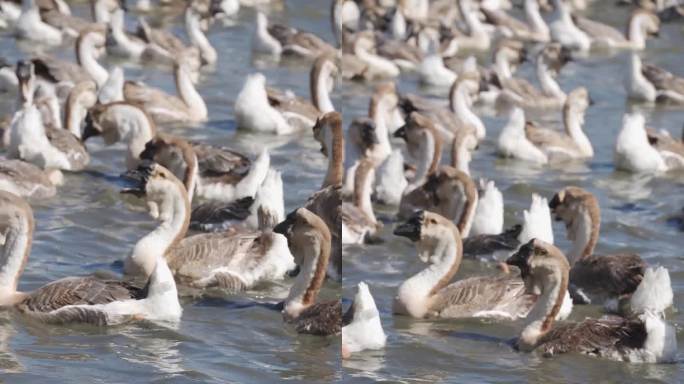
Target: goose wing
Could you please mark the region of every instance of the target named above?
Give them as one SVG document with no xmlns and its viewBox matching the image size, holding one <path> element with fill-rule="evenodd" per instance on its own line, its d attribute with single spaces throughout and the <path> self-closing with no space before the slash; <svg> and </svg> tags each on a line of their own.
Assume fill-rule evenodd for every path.
<svg viewBox="0 0 684 384">
<path fill-rule="evenodd" d="M 539 341 L 539 348 L 545 356 L 552 356 L 558 354 L 570 352 L 577 352 L 597 356 L 604 356 L 630 349 L 641 348 L 646 340 L 647 333 L 643 323 L 637 320 L 630 320 L 619 317 L 614 316 L 598 319 L 587 319 L 579 323 L 559 324 L 542 337 Z"/>
<path fill-rule="evenodd" d="M 335 50 L 332 46 L 314 34 L 305 32 L 298 32 L 292 36 L 287 43 L 283 45 L 284 50 L 302 54 L 306 56 L 316 56 L 328 52 L 334 52 Z"/>
<path fill-rule="evenodd" d="M 430 317 L 459 318 L 493 316 L 515 318 L 525 316 L 536 300 L 535 296 L 525 294 L 523 280 L 506 276 L 483 276 L 481 277 L 473 277 L 458 281 L 449 285 L 438 292 L 431 298 L 430 307 Z"/>
<path fill-rule="evenodd" d="M 186 279 L 191 281 L 210 277 L 217 271 L 233 271 L 237 273 L 252 270 L 259 265 L 273 242 L 273 234 L 269 232 L 253 231 L 233 231 L 231 232 L 199 234 L 182 239 L 179 243 L 168 251 L 166 257 L 172 271 L 182 279 Z"/>
<path fill-rule="evenodd" d="M 243 176 L 248 172 L 251 164 L 250 160 L 242 154 L 227 148 L 214 146 L 206 144 L 194 142 L 190 142 L 197 156 L 200 174 L 214 175 L 228 173 L 234 173 Z"/>
<path fill-rule="evenodd" d="M 593 39 L 606 40 L 610 40 L 620 42 L 627 42 L 627 40 L 623 33 L 612 26 L 591 20 L 590 19 L 578 16 L 573 16 L 573 19 L 577 27 L 583 31 Z"/>
<path fill-rule="evenodd" d="M 684 95 L 684 78 L 679 77 L 664 69 L 651 64 L 644 64 L 642 68 L 642 74 L 659 90 L 672 91 L 681 95 Z"/>
<path fill-rule="evenodd" d="M 310 120 L 315 121 L 321 112 L 311 103 L 295 95 L 291 92 L 285 92 L 275 89 L 267 87 L 267 96 L 270 105 L 284 113 L 290 113 L 302 116 Z"/>
<path fill-rule="evenodd" d="M 62 129 L 56 129 L 52 128 L 45 131 L 48 139 L 53 146 L 66 155 L 68 160 L 71 165 L 71 170 L 76 171 L 84 169 L 89 162 L 90 158 L 88 153 L 85 147 L 81 141 L 69 131 Z"/>
<path fill-rule="evenodd" d="M 573 266 L 570 272 L 570 282 L 575 285 L 586 290 L 613 296 L 618 296 L 634 292 L 641 281 L 646 267 L 645 263 L 638 254 L 612 254 L 599 256 L 594 255 L 578 260 Z"/>
<path fill-rule="evenodd" d="M 528 81 L 521 78 L 511 77 L 503 80 L 499 78 L 502 88 L 506 89 L 514 93 L 523 99 L 533 102 L 538 100 L 547 98 L 541 91 Z"/>
<path fill-rule="evenodd" d="M 191 214 L 190 225 L 192 229 L 207 230 L 212 230 L 218 223 L 222 229 L 224 223 L 232 221 L 244 221 L 250 214 L 250 208 L 254 202 L 253 198 L 249 196 L 227 204 L 219 202 L 211 202 L 199 205 L 193 209 Z"/>
<path fill-rule="evenodd" d="M 83 31 L 90 28 L 91 29 L 96 28 L 104 33 L 106 30 L 103 25 L 91 22 L 79 17 L 63 14 L 56 9 L 40 13 L 41 17 L 44 22 L 53 26 L 63 31 L 66 30 L 71 30 L 79 34 Z"/>
<path fill-rule="evenodd" d="M 567 134 L 555 130 L 541 127 L 533 122 L 527 122 L 525 128 L 526 138 L 536 146 L 544 148 L 554 147 L 557 148 L 566 148 L 571 151 L 576 147 L 574 142 Z"/>
<path fill-rule="evenodd" d="M 517 239 L 522 230 L 522 225 L 516 225 L 500 234 L 492 235 L 481 235 L 473 236 L 463 239 L 463 252 L 466 257 L 474 257 L 480 255 L 488 255 L 497 251 L 508 250 L 512 251 L 520 245 L 518 239 Z"/>
<path fill-rule="evenodd" d="M 485 8 L 481 8 L 481 12 L 485 15 L 485 21 L 491 24 L 499 27 L 503 27 L 509 29 L 513 34 L 518 35 L 528 33 L 530 29 L 528 25 L 521 21 L 511 16 L 505 12 L 498 10 L 492 10 Z"/>
<path fill-rule="evenodd" d="M 334 335 L 341 332 L 342 322 L 342 307 L 340 299 L 332 301 L 314 304 L 306 309 L 294 320 L 295 328 L 298 333 L 317 335 L 323 336 Z"/>
<path fill-rule="evenodd" d="M 44 171 L 31 163 L 20 160 L 12 159 L 6 159 L 2 158 L 0 161 L 0 184 L 5 179 L 4 183 L 12 184 L 18 189 L 14 192 L 23 196 L 28 196 L 40 198 L 53 196 L 56 192 L 55 186 L 53 185 Z"/>
<path fill-rule="evenodd" d="M 275 38 L 283 46 L 288 45 L 293 38 L 298 32 L 295 28 L 290 27 L 279 24 L 269 24 L 267 29 L 269 34 Z"/>
<path fill-rule="evenodd" d="M 61 82 L 70 82 L 74 84 L 85 81 L 93 81 L 83 70 L 78 64 L 61 60 L 48 57 L 36 57 L 31 60 L 34 65 L 36 76 L 44 78 L 56 83 Z"/>
<path fill-rule="evenodd" d="M 66 306 L 75 305 L 90 305 L 103 304 L 132 299 L 143 299 L 146 295 L 145 290 L 123 281 L 111 280 L 103 280 L 93 277 L 68 277 L 50 283 L 30 293 L 18 306 L 19 310 L 23 312 L 50 312 Z"/>
<path fill-rule="evenodd" d="M 361 60 L 356 56 L 352 54 L 343 54 L 341 62 L 342 62 L 342 75 L 343 79 L 350 80 L 362 80 L 366 76 L 368 69 L 368 64 Z"/>
<path fill-rule="evenodd" d="M 185 44 L 177 37 L 171 33 L 165 30 L 150 27 L 146 20 L 142 19 L 139 20 L 139 24 L 136 35 L 147 43 L 158 46 L 169 52 L 173 52 L 178 53 L 183 52 L 186 48 Z"/>
<path fill-rule="evenodd" d="M 404 60 L 409 62 L 419 64 L 423 59 L 423 53 L 417 48 L 397 40 L 387 40 L 377 45 L 377 50 L 378 54 L 384 57 L 395 60 Z"/>
<path fill-rule="evenodd" d="M 124 85 L 124 97 L 126 101 L 143 105 L 150 113 L 154 114 L 157 110 L 172 111 L 177 111 L 181 113 L 188 109 L 185 103 L 178 97 L 167 93 L 160 89 L 148 86 L 142 83 L 131 81 L 126 81 Z"/>
</svg>

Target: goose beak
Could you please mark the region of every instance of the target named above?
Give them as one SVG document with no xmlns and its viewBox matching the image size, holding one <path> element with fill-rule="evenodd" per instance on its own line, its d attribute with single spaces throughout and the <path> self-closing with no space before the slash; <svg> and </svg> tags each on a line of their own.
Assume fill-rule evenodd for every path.
<svg viewBox="0 0 684 384">
<path fill-rule="evenodd" d="M 121 191 L 122 194 L 131 194 L 137 197 L 145 196 L 147 183 L 151 175 L 153 162 L 144 162 L 135 169 L 126 172 L 121 176 L 128 185 L 128 187 L 123 188 Z"/>
<path fill-rule="evenodd" d="M 406 140 L 406 129 L 407 125 L 405 124 L 399 128 L 393 133 L 393 137 L 398 138 L 405 140 Z"/>
<path fill-rule="evenodd" d="M 291 229 L 292 225 L 292 221 L 290 218 L 286 218 L 285 220 L 276 225 L 273 229 L 274 232 L 277 233 L 284 235 L 287 238 Z"/>
<path fill-rule="evenodd" d="M 422 226 L 419 218 L 414 216 L 407 221 L 399 225 L 394 229 L 393 234 L 399 236 L 405 237 L 409 239 L 414 242 L 418 241 L 421 237 L 421 228 Z"/>
</svg>

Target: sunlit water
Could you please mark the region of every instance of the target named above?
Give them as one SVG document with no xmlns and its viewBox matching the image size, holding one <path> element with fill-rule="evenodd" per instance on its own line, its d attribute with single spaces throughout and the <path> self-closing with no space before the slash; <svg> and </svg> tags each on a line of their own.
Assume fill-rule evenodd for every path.
<svg viewBox="0 0 684 384">
<path fill-rule="evenodd" d="M 388 339 L 385 350 L 360 353 L 342 363 L 347 382 L 367 382 L 374 379 L 395 382 L 499 382 L 503 383 L 522 382 L 660 382 L 681 383 L 684 379 L 684 368 L 681 351 L 677 364 L 665 365 L 627 364 L 570 355 L 549 359 L 533 354 L 517 353 L 506 343 L 521 331 L 522 322 L 417 320 L 391 314 L 392 301 L 401 282 L 426 267 L 416 256 L 415 248 L 407 239 L 393 236 L 394 211 L 382 208 L 385 226 L 382 236 L 386 243 L 380 245 L 347 247 L 344 251 L 343 297 L 352 297 L 358 281 L 366 281 L 375 298 Z M 530 169 L 526 164 L 498 159 L 495 154 L 496 139 L 505 122 L 504 118 L 486 117 L 487 138 L 475 154 L 471 167 L 471 175 L 495 180 L 505 199 L 505 225 L 509 226 L 522 221 L 522 210 L 529 207 L 532 192 L 548 197 L 567 185 L 581 186 L 595 194 L 600 201 L 602 224 L 597 253 L 620 251 L 638 252 L 650 265 L 663 265 L 670 270 L 677 308 L 684 308 L 684 233 L 666 221 L 670 215 L 681 211 L 684 204 L 682 174 L 656 178 L 630 175 L 614 171 L 612 158 L 615 139 L 620 129 L 623 114 L 628 107 L 622 83 L 627 57 L 623 54 L 614 57 L 580 60 L 567 64 L 559 78 L 560 86 L 567 92 L 578 86 L 586 86 L 596 103 L 587 110 L 585 129 L 596 151 L 596 158 L 584 164 L 551 168 Z M 664 24 L 659 39 L 650 40 L 642 57 L 682 76 L 684 59 L 684 32 L 681 24 Z M 684 111 L 641 107 L 645 112 L 649 126 L 668 130 L 674 137 L 680 137 L 684 120 Z M 366 114 L 371 87 L 353 84 L 342 89 L 346 120 Z M 612 1 L 597 1 L 587 15 L 608 22 L 622 30 L 629 11 L 614 6 Z M 447 92 L 419 88 L 416 75 L 404 75 L 398 83 L 399 91 L 443 95 Z M 455 279 L 494 272 L 493 268 L 466 259 Z M 668 312 L 668 320 L 677 327 L 680 352 L 684 343 L 684 315 L 676 311 Z M 576 307 L 570 321 L 602 315 L 600 306 Z M 564 251 L 570 248 L 562 223 L 554 223 L 555 243 Z M 535 82 L 532 66 L 527 62 L 519 73 Z M 542 117 L 560 126 L 560 114 Z M 444 161 L 450 161 L 445 152 Z"/>
<path fill-rule="evenodd" d="M 286 297 L 291 278 L 240 295 L 228 296 L 213 292 L 209 297 L 183 300 L 183 317 L 178 329 L 169 329 L 151 324 L 140 324 L 104 329 L 88 327 L 54 327 L 30 323 L 17 314 L 0 312 L 0 381 L 17 382 L 257 382 L 272 383 L 282 379 L 307 380 L 333 380 L 340 378 L 339 337 L 324 338 L 298 335 L 291 327 L 284 325 L 280 313 L 259 303 L 274 303 Z M 31 202 L 37 223 L 33 250 L 19 284 L 20 290 L 28 291 L 61 277 L 85 275 L 96 272 L 120 273 L 122 261 L 142 235 L 157 225 L 144 211 L 140 200 L 121 197 L 118 176 L 124 169 L 124 146 L 105 147 L 99 138 L 87 143 L 93 159 L 86 172 L 66 175 L 65 184 L 54 199 Z M 162 127 L 162 131 L 175 133 L 191 139 L 231 147 L 253 156 L 264 146 L 269 146 L 273 165 L 284 174 L 286 211 L 301 205 L 321 184 L 327 163 L 310 133 L 283 138 L 236 133 L 232 110 L 234 101 L 247 75 L 260 70 L 268 77 L 268 84 L 308 98 L 308 64 L 295 62 L 280 66 L 273 64 L 256 67 L 253 63 L 250 47 L 255 12 L 245 7 L 232 25 L 214 24 L 209 33 L 209 39 L 218 51 L 219 61 L 216 67 L 203 73 L 198 88 L 208 104 L 210 121 L 196 128 Z M 288 1 L 286 7 L 271 9 L 271 17 L 283 23 L 314 31 L 331 41 L 328 8 L 309 1 Z M 173 93 L 175 88 L 171 72 L 122 63 L 127 79 L 138 79 Z M 7 31 L 0 40 L 0 54 L 10 62 L 26 56 Z M 327 282 L 320 296 L 321 300 L 339 297 L 340 283 Z M 0 95 L 2 114 L 11 113 L 16 95 Z M 181 17 L 169 24 L 178 35 L 186 37 Z M 72 6 L 74 13 L 89 17 L 89 9 L 83 2 Z M 58 56 L 74 60 L 72 46 L 52 52 Z M 135 26 L 135 17 L 128 16 L 129 29 Z M 103 59 L 108 66 L 114 62 Z"/>
</svg>

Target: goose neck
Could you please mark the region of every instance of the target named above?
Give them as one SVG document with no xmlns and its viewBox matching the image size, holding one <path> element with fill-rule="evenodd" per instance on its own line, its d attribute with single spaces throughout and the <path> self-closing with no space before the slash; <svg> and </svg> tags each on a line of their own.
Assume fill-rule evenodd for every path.
<svg viewBox="0 0 684 384">
<path fill-rule="evenodd" d="M 582 152 L 583 155 L 587 157 L 592 157 L 594 153 L 593 148 L 589 139 L 583 131 L 584 119 L 584 115 L 585 111 L 576 107 L 566 106 L 563 111 L 563 118 L 566 132 L 578 146 Z"/>
<path fill-rule="evenodd" d="M 644 49 L 646 45 L 646 32 L 644 24 L 645 18 L 638 16 L 634 16 L 631 20 L 628 26 L 627 33 L 627 40 L 629 40 L 632 46 L 637 49 Z"/>
<path fill-rule="evenodd" d="M 82 37 L 77 41 L 76 50 L 77 50 L 76 54 L 78 63 L 85 71 L 96 83 L 99 88 L 103 86 L 109 75 L 107 70 L 98 63 L 95 53 L 95 43 L 91 40 L 96 37 L 94 33 Z"/>
<path fill-rule="evenodd" d="M 598 242 L 600 227 L 600 215 L 598 212 L 598 204 L 594 202 L 586 202 L 579 209 L 568 228 L 568 239 L 573 241 L 571 251 L 567 254 L 568 261 L 571 266 L 577 261 L 593 255 L 596 246 Z M 589 205 L 594 205 L 593 209 Z"/>
<path fill-rule="evenodd" d="M 372 206 L 371 197 L 374 175 L 374 170 L 372 162 L 364 159 L 358 166 L 355 173 L 353 197 L 353 202 L 355 206 L 361 210 L 372 223 L 377 223 Z"/>
<path fill-rule="evenodd" d="M 344 145 L 344 138 L 342 130 L 341 122 L 338 123 L 326 130 L 326 135 L 325 139 L 327 148 L 331 148 L 331 156 L 328 162 L 328 168 L 322 188 L 332 185 L 341 185 L 343 181 L 345 156 Z"/>
<path fill-rule="evenodd" d="M 537 58 L 537 75 L 539 79 L 543 92 L 547 95 L 551 97 L 561 99 L 565 99 L 566 96 L 556 81 L 553 77 L 547 65 L 542 57 Z"/>
<path fill-rule="evenodd" d="M 201 29 L 199 16 L 192 11 L 189 7 L 185 17 L 186 23 L 186 29 L 190 40 L 193 46 L 197 47 L 199 49 L 202 59 L 208 64 L 214 64 L 217 60 L 217 55 L 216 51 L 211 44 L 205 34 Z"/>
<path fill-rule="evenodd" d="M 9 306 L 15 304 L 21 298 L 23 294 L 17 291 L 18 281 L 30 254 L 34 224 L 33 218 L 27 215 L 20 217 L 12 227 L 9 227 L 4 236 L 4 245 L 0 250 L 0 306 Z"/>
<path fill-rule="evenodd" d="M 300 271 L 285 301 L 284 312 L 285 316 L 292 318 L 297 318 L 302 311 L 314 303 L 324 281 L 330 253 L 330 241 L 320 233 L 310 236 L 310 243 L 303 246 L 295 245 L 293 251 L 302 255 L 302 263 L 300 266 Z"/>
<path fill-rule="evenodd" d="M 330 86 L 333 82 L 332 69 L 330 64 L 326 61 L 319 68 L 315 66 L 312 70 L 310 76 L 310 91 L 313 105 L 322 113 L 326 113 L 334 111 L 335 109 L 330 98 L 329 92 Z"/>
<path fill-rule="evenodd" d="M 206 105 L 202 97 L 195 88 L 190 75 L 185 65 L 177 65 L 175 73 L 176 86 L 180 97 L 184 102 L 188 108 L 190 116 L 193 120 L 202 120 L 206 119 L 208 112 Z"/>
</svg>

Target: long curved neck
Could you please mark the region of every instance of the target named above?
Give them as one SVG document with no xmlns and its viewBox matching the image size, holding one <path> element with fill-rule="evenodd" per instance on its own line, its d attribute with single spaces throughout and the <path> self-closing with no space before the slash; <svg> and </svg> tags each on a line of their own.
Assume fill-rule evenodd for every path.
<svg viewBox="0 0 684 384">
<path fill-rule="evenodd" d="M 99 88 L 103 86 L 109 75 L 107 70 L 99 64 L 95 57 L 93 44 L 90 40 L 90 36 L 86 36 L 81 39 L 79 44 L 77 44 L 77 59 L 78 63 L 85 71 L 96 83 Z"/>
<path fill-rule="evenodd" d="M 639 16 L 634 16 L 631 20 L 628 27 L 627 34 L 627 38 L 632 44 L 636 49 L 641 49 L 645 48 L 646 43 L 645 28 L 643 24 L 645 20 L 644 18 Z"/>
<path fill-rule="evenodd" d="M 315 67 L 312 70 L 310 74 L 310 92 L 313 105 L 322 113 L 326 113 L 334 111 L 335 109 L 330 98 L 328 84 L 332 79 L 330 66 L 325 62 L 319 68 Z"/>
<path fill-rule="evenodd" d="M 419 255 L 423 260 L 429 260 L 433 263 L 425 269 L 403 282 L 398 290 L 398 298 L 411 316 L 419 318 L 425 317 L 429 309 L 429 299 L 449 284 L 459 269 L 462 258 L 462 245 L 458 235 L 453 228 L 453 235 L 447 233 L 438 239 L 434 239 L 430 242 L 422 241 L 416 244 Z"/>
<path fill-rule="evenodd" d="M 467 89 L 462 86 L 458 86 L 452 93 L 452 97 L 450 97 L 450 108 L 455 115 L 462 121 L 473 126 L 476 131 L 476 135 L 478 139 L 484 138 L 486 133 L 484 125 L 481 120 L 472 110 L 469 101 L 469 97 L 467 93 Z"/>
<path fill-rule="evenodd" d="M 383 160 L 391 153 L 391 145 L 389 141 L 389 132 L 387 124 L 389 113 L 384 96 L 371 97 L 371 103 L 369 107 L 369 112 L 370 118 L 374 121 L 376 128 L 376 134 L 378 142 L 378 147 L 380 150 L 378 154 Z"/>
<path fill-rule="evenodd" d="M 340 124 L 335 123 L 335 126 L 330 127 L 326 132 L 326 144 L 331 150 L 331 156 L 328 162 L 328 168 L 322 188 L 332 185 L 341 185 L 343 181 L 344 169 L 344 139 L 341 125 L 341 121 Z"/>
<path fill-rule="evenodd" d="M 546 36 L 550 36 L 550 31 L 548 26 L 541 16 L 539 6 L 537 2 L 539 0 L 525 0 L 524 7 L 527 21 L 533 31 L 540 34 Z"/>
<path fill-rule="evenodd" d="M 194 196 L 194 192 L 197 184 L 197 180 L 199 176 L 199 170 L 197 157 L 195 153 L 190 144 L 188 144 L 181 148 L 182 154 L 183 159 L 185 166 L 183 177 L 183 181 L 187 192 L 189 201 L 192 202 Z"/>
<path fill-rule="evenodd" d="M 353 201 L 354 205 L 362 211 L 373 223 L 377 223 L 372 206 L 371 197 L 373 182 L 374 171 L 372 163 L 366 160 L 361 162 L 357 168 L 354 181 Z"/>
<path fill-rule="evenodd" d="M 593 255 L 595 247 L 598 241 L 600 228 L 600 214 L 593 215 L 587 205 L 592 203 L 587 202 L 584 206 L 579 209 L 572 221 L 571 226 L 568 230 L 567 238 L 574 241 L 571 250 L 567 256 L 569 262 L 571 266 L 577 261 Z"/>
<path fill-rule="evenodd" d="M 144 149 L 147 142 L 153 138 L 156 133 L 156 128 L 150 117 L 142 110 L 136 107 L 125 104 L 119 104 L 116 109 L 111 111 L 115 117 L 115 121 L 113 126 L 117 133 L 114 136 L 127 143 L 127 153 L 126 164 L 128 169 L 134 169 L 139 164 L 139 155 Z M 106 144 L 113 144 L 114 140 L 109 140 L 107 132 L 103 132 Z"/>
<path fill-rule="evenodd" d="M 84 103 L 88 91 L 84 91 L 76 94 L 70 94 L 67 98 L 65 105 L 64 127 L 72 133 L 76 138 L 81 138 L 81 124 L 87 113 L 87 107 Z"/>
<path fill-rule="evenodd" d="M 308 244 L 302 247 L 297 246 L 295 251 L 301 253 L 303 257 L 303 262 L 300 266 L 300 272 L 291 288 L 285 303 L 284 310 L 285 314 L 291 318 L 297 318 L 302 311 L 314 303 L 324 281 L 330 253 L 330 242 L 321 235 L 317 234 L 312 244 Z"/>
<path fill-rule="evenodd" d="M 584 156 L 591 157 L 594 155 L 593 147 L 591 142 L 583 131 L 584 117 L 584 110 L 578 109 L 567 105 L 563 110 L 563 117 L 566 133 L 570 136 L 580 149 Z"/>
<path fill-rule="evenodd" d="M 188 231 L 190 216 L 190 203 L 185 191 L 181 191 L 180 184 L 178 190 L 166 192 L 160 201 L 152 204 L 148 200 L 148 205 L 152 209 L 153 216 L 157 216 L 161 222 L 158 227 L 138 241 L 125 263 L 124 270 L 127 275 L 142 275 L 148 278 L 154 270 L 157 258 L 165 255 L 167 250 L 183 238 Z"/>
<path fill-rule="evenodd" d="M 451 166 L 466 174 L 470 176 L 469 168 L 469 164 L 472 158 L 470 152 L 467 147 L 464 139 L 456 137 L 458 138 L 455 138 L 452 146 L 451 159 Z"/>
<path fill-rule="evenodd" d="M 508 123 L 504 127 L 500 137 L 525 137 L 525 115 L 524 110 L 516 106 L 511 111 L 509 115 L 509 119 Z"/>
<path fill-rule="evenodd" d="M 560 310 L 568 287 L 568 270 L 559 266 L 554 266 L 551 271 L 537 280 L 540 280 L 539 284 L 541 289 L 541 294 L 526 319 L 526 325 L 522 332 L 518 341 L 518 347 L 524 351 L 530 351 L 536 348 L 539 339 L 551 329 Z"/>
<path fill-rule="evenodd" d="M 423 183 L 428 175 L 436 170 L 441 160 L 441 145 L 438 140 L 436 140 L 432 132 L 426 131 L 422 141 L 419 145 L 418 150 L 417 163 L 415 175 L 412 185 L 417 186 Z"/>
<path fill-rule="evenodd" d="M 203 99 L 196 89 L 192 82 L 191 77 L 186 69 L 183 65 L 178 65 L 175 71 L 175 76 L 176 86 L 180 97 L 184 102 L 193 118 L 200 120 L 206 118 L 208 114 L 208 111 L 205 103 Z"/>
<path fill-rule="evenodd" d="M 541 56 L 537 60 L 536 70 L 538 78 L 541 86 L 544 93 L 555 98 L 565 99 L 563 98 L 567 97 L 551 74 L 548 67 Z"/>
<path fill-rule="evenodd" d="M 197 15 L 188 8 L 185 18 L 186 22 L 186 29 L 191 43 L 199 49 L 202 59 L 209 64 L 214 64 L 217 60 L 217 53 L 200 27 L 200 23 L 199 16 Z"/>
<path fill-rule="evenodd" d="M 23 218 L 17 226 L 8 229 L 4 236 L 4 245 L 0 250 L 0 306 L 7 306 L 15 304 L 23 295 L 17 291 L 18 281 L 30 253 L 32 241 L 33 227 L 33 222 L 32 218 Z"/>
<path fill-rule="evenodd" d="M 457 226 L 459 230 L 461 236 L 464 238 L 468 237 L 474 218 L 476 210 L 478 198 L 477 191 L 473 191 L 474 187 L 464 185 L 465 204 L 463 209 Z"/>
<path fill-rule="evenodd" d="M 495 57 L 494 63 L 495 67 L 495 71 L 497 75 L 502 79 L 508 79 L 512 76 L 512 72 L 509 60 L 508 60 L 504 51 L 498 51 Z"/>
</svg>

